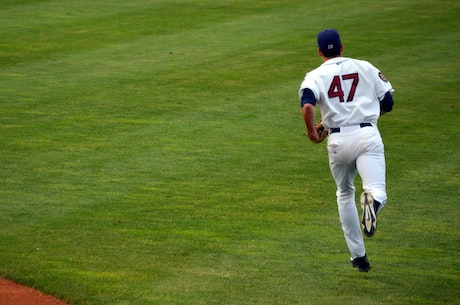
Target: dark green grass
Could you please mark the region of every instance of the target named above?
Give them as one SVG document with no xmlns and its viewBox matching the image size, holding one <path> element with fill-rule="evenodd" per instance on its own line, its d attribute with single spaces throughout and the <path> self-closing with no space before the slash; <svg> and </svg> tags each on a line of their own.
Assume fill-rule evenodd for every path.
<svg viewBox="0 0 460 305">
<path fill-rule="evenodd" d="M 1 1 L 0 6 L 0 199 L 0 275 L 54 294 L 74 304 L 453 304 L 459 299 L 458 247 L 460 239 L 458 222 L 459 142 L 457 83 L 459 79 L 457 16 L 460 6 L 454 1 L 327 1 L 322 3 L 298 1 L 63 1 Z M 348 254 L 338 222 L 333 182 L 329 174 L 324 144 L 314 145 L 306 142 L 296 94 L 304 73 L 320 64 L 315 47 L 315 34 L 326 26 L 340 29 L 345 47 L 345 55 L 369 60 L 383 70 L 396 89 L 394 112 L 382 117 L 380 124 L 386 145 L 389 203 L 381 216 L 378 234 L 365 242 L 373 269 L 366 275 L 349 267 Z"/>
</svg>

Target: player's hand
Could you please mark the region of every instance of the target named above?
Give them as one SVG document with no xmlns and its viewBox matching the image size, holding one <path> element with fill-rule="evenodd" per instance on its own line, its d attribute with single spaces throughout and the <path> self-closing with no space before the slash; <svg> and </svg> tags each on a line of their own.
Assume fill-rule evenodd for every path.
<svg viewBox="0 0 460 305">
<path fill-rule="evenodd" d="M 314 127 L 315 128 L 307 128 L 307 135 L 312 142 L 316 143 L 320 143 L 325 140 L 325 139 L 328 135 L 328 132 L 324 127 L 322 123 L 322 120 L 321 120 L 315 124 Z"/>
<path fill-rule="evenodd" d="M 319 135 L 316 131 L 316 130 L 311 131 L 313 132 L 308 132 L 307 130 L 306 135 L 308 137 L 311 142 L 315 143 L 319 143 L 323 140 L 321 140 Z"/>
</svg>

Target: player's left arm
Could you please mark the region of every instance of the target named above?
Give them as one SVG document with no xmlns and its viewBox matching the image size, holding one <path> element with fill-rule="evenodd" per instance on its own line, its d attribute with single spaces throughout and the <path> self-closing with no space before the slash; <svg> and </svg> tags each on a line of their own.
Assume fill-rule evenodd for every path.
<svg viewBox="0 0 460 305">
<path fill-rule="evenodd" d="M 384 96 L 380 101 L 380 115 L 382 115 L 388 112 L 391 112 L 393 107 L 394 102 L 393 99 L 392 95 L 390 91 L 387 91 Z"/>
<path fill-rule="evenodd" d="M 395 90 L 393 89 L 391 84 L 382 72 L 381 72 L 376 68 L 372 66 L 372 74 L 374 78 L 376 89 L 377 96 L 379 97 L 380 109 L 380 116 L 388 112 L 391 112 L 393 107 L 394 102 L 393 99 L 392 94 Z"/>
</svg>

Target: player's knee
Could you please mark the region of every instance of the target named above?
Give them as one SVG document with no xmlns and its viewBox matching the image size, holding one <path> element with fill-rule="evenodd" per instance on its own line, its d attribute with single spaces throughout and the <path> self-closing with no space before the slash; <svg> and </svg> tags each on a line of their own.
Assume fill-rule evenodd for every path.
<svg viewBox="0 0 460 305">
<path fill-rule="evenodd" d="M 347 188 L 345 189 L 338 189 L 336 193 L 338 203 L 343 202 L 355 201 L 354 200 L 355 190 L 352 188 Z"/>
</svg>

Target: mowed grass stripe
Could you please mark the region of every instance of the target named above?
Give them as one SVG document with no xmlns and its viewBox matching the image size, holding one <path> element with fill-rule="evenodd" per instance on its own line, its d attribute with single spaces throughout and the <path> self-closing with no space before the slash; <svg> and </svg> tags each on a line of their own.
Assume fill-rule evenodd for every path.
<svg viewBox="0 0 460 305">
<path fill-rule="evenodd" d="M 57 1 L 47 1 L 23 6 L 5 7 L 4 12 L 5 16 L 0 23 L 2 27 L 2 54 L 14 63 L 33 60 L 42 59 L 87 49 L 106 46 L 122 41 L 128 41 L 145 36 L 155 36 L 175 33 L 214 24 L 218 22 L 240 18 L 242 14 L 260 13 L 264 10 L 271 10 L 277 7 L 282 7 L 282 3 L 273 2 L 271 6 L 262 7 L 240 1 L 232 3 L 209 1 L 198 3 L 187 1 L 155 1 L 146 5 L 144 1 L 103 1 L 99 2 L 83 1 L 77 3 Z"/>
</svg>

